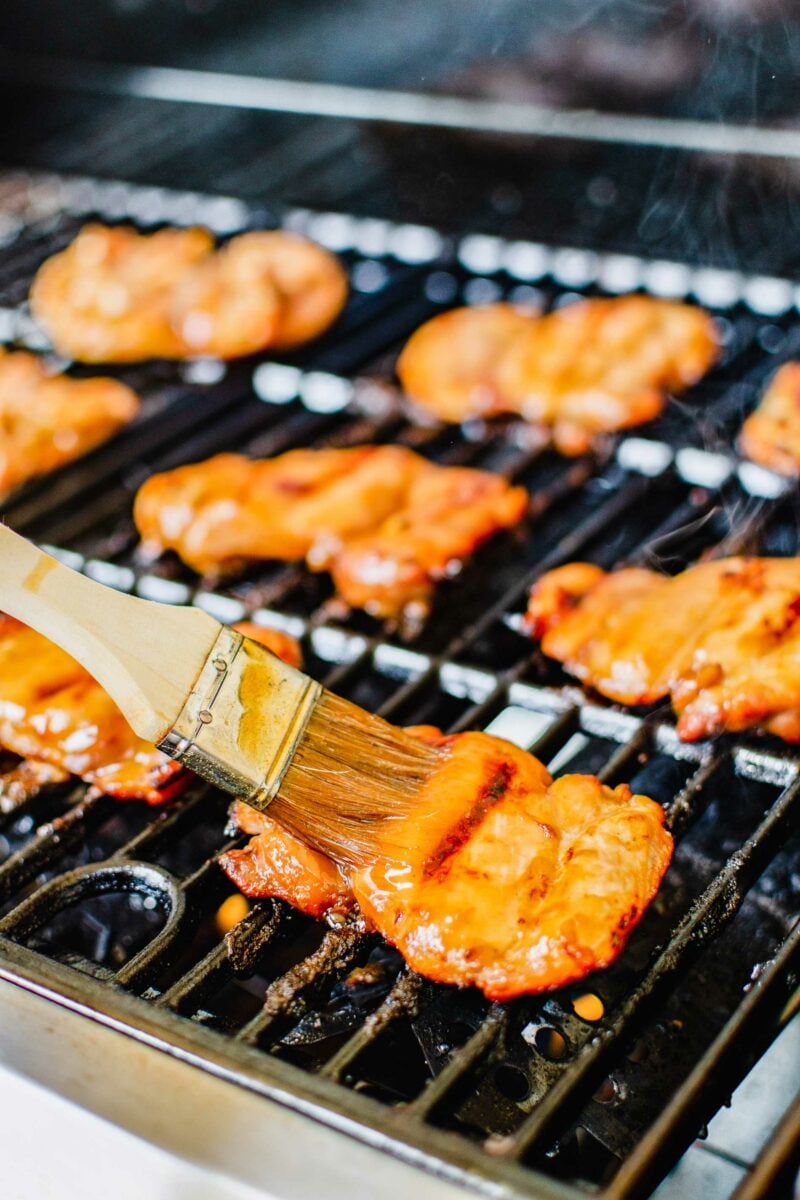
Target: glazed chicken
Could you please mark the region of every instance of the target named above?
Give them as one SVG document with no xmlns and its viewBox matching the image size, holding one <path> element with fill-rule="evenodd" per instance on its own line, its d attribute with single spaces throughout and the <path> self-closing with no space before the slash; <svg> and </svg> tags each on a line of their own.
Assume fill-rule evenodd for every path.
<svg viewBox="0 0 800 1200">
<path fill-rule="evenodd" d="M 346 449 L 292 450 L 273 459 L 257 461 L 229 453 L 152 477 L 138 490 L 133 513 L 147 555 L 173 550 L 198 573 L 218 575 L 249 561 L 261 559 L 305 560 L 313 571 L 329 570 L 341 598 L 382 618 L 425 612 L 437 581 L 456 572 L 460 563 L 495 532 L 518 524 L 527 509 L 527 492 L 490 473 L 474 469 L 436 466 L 407 448 L 395 446 L 365 446 Z"/>
<path fill-rule="evenodd" d="M 36 771 L 33 762 L 51 767 L 50 780 L 75 775 L 117 799 L 137 799 L 158 805 L 171 797 L 189 778 L 179 764 L 136 736 L 108 694 L 74 659 L 38 633 L 10 617 L 0 614 L 0 746 L 30 761 L 26 769 Z M 299 665 L 298 643 L 281 632 L 246 623 L 237 627 L 249 637 L 254 637 L 292 665 Z"/>
<path fill-rule="evenodd" d="M 261 813 L 242 801 L 235 801 L 231 809 L 231 825 L 237 831 L 251 836 L 246 848 L 229 850 L 220 855 L 219 862 L 226 874 L 246 896 L 253 898 L 274 898 L 284 900 L 305 914 L 319 919 L 334 914 L 345 914 L 354 908 L 355 901 L 349 880 L 344 872 L 326 856 L 308 847 L 265 813 Z"/>
<path fill-rule="evenodd" d="M 5 352 L 0 347 L 0 498 L 28 480 L 47 473 L 79 457 L 102 443 L 135 417 L 139 409 L 139 399 L 130 388 L 111 378 L 76 379 L 63 375 L 50 375 L 39 358 L 26 352 Z"/>
<path fill-rule="evenodd" d="M 533 587 L 527 617 L 528 629 L 541 642 L 543 653 L 562 662 L 568 671 L 612 700 L 631 705 L 649 705 L 669 696 L 678 715 L 678 733 L 685 741 L 753 727 L 772 732 L 790 742 L 800 741 L 800 558 L 739 558 L 705 562 L 671 578 L 642 568 L 628 568 L 608 574 L 590 564 L 571 564 L 548 573 Z"/>
<path fill-rule="evenodd" d="M 66 249 L 47 260 L 40 268 L 31 287 L 31 308 L 59 352 L 82 362 L 131 362 L 153 357 L 178 359 L 204 355 L 231 358 L 273 347 L 290 347 L 317 336 L 336 318 L 347 298 L 347 277 L 335 256 L 296 234 L 283 231 L 255 232 L 238 235 L 217 251 L 210 233 L 201 229 L 167 229 L 143 236 L 131 228 L 87 225 Z"/>
<path fill-rule="evenodd" d="M 782 475 L 793 476 L 800 474 L 800 362 L 789 362 L 782 366 L 772 378 L 757 408 L 744 422 L 739 439 L 740 451 L 748 458 Z"/>
<path fill-rule="evenodd" d="M 477 732 L 446 737 L 427 728 L 417 733 L 443 750 L 443 761 L 419 797 L 414 813 L 391 827 L 391 844 L 375 861 L 352 872 L 349 889 L 341 870 L 282 831 L 269 816 L 256 814 L 237 803 L 234 815 L 242 830 L 253 835 L 246 849 L 226 852 L 221 866 L 247 895 L 278 895 L 315 917 L 357 903 L 368 924 L 399 949 L 412 969 L 439 982 L 478 986 L 493 1001 L 558 988 L 614 961 L 655 893 L 671 858 L 672 844 L 660 806 L 623 785 L 611 790 L 591 776 L 568 775 L 554 782 L 539 760 L 509 743 Z"/>
<path fill-rule="evenodd" d="M 536 318 L 501 304 L 439 315 L 415 332 L 402 352 L 396 370 L 411 401 L 449 422 L 511 413 L 551 431 L 552 441 L 561 452 L 572 456 L 587 451 L 598 434 L 635 426 L 654 419 L 661 412 L 669 393 L 682 391 L 699 380 L 718 357 L 719 343 L 714 321 L 702 310 L 690 305 L 638 295 L 617 298 L 581 300 Z"/>
<path fill-rule="evenodd" d="M 416 403 L 446 421 L 457 423 L 470 417 L 488 416 L 507 411 L 504 397 L 500 391 L 498 373 L 503 358 L 517 340 L 531 334 L 537 319 L 536 309 L 520 309 L 508 302 L 459 308 L 439 314 L 425 323 L 412 335 L 398 359 L 397 373 L 408 396 Z"/>
<path fill-rule="evenodd" d="M 169 308 L 175 284 L 213 253 L 213 239 L 202 229 L 165 229 L 143 237 L 128 227 L 108 227 L 92 224 L 84 227 L 66 249 L 46 260 L 37 272 L 30 290 L 31 310 L 60 354 L 87 363 L 135 361 L 150 357 L 179 358 L 185 353 L 183 342 L 169 322 Z"/>
</svg>

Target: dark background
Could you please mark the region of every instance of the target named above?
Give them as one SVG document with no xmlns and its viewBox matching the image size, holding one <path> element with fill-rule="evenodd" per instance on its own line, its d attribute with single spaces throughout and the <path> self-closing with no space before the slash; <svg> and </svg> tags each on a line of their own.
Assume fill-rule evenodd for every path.
<svg viewBox="0 0 800 1200">
<path fill-rule="evenodd" d="M 459 230 L 472 229 L 774 271 L 793 271 L 800 195 L 800 163 L 751 155 L 737 156 L 426 128 L 185 103 L 82 91 L 74 86 L 75 63 L 154 65 L 555 105 L 559 107 L 800 128 L 800 4 L 793 0 L 674 0 L 670 3 L 515 0 L 303 0 L 80 0 L 6 0 L 1 38 L 4 118 L 0 132 L 0 158 L 4 163 L 234 194 L 275 207 L 297 204 L 421 221 Z M 73 62 L 70 85 L 45 57 Z"/>
</svg>

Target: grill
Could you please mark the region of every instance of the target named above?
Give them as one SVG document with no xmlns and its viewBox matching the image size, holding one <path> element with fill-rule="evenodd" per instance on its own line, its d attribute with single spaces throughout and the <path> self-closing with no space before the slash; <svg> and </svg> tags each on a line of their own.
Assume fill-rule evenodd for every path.
<svg viewBox="0 0 800 1200">
<path fill-rule="evenodd" d="M 144 417 L 117 440 L 8 502 L 6 519 L 97 579 L 150 598 L 199 604 L 227 622 L 247 616 L 302 637 L 307 669 L 331 688 L 399 723 L 434 723 L 451 730 L 486 727 L 529 747 L 555 771 L 591 771 L 663 802 L 678 850 L 661 892 L 616 965 L 575 987 L 502 1005 L 419 979 L 380 941 L 346 926 L 322 928 L 277 902 L 259 902 L 226 933 L 219 912 L 233 890 L 215 864 L 219 851 L 238 842 L 225 828 L 227 798 L 199 783 L 164 811 L 115 802 L 82 786 L 52 787 L 0 802 L 0 976 L 195 1064 L 419 1168 L 429 1182 L 461 1184 L 485 1196 L 577 1196 L 598 1188 L 618 1199 L 648 1195 L 790 1018 L 800 956 L 799 757 L 773 739 L 744 735 L 691 746 L 679 744 L 668 711 L 624 712 L 584 696 L 521 635 L 519 619 L 530 583 L 548 568 L 579 557 L 607 566 L 635 562 L 675 570 L 703 555 L 741 552 L 798 553 L 796 495 L 772 474 L 736 460 L 727 447 L 767 374 L 798 350 L 794 285 L 781 278 L 480 236 L 445 238 L 426 228 L 305 210 L 270 214 L 230 201 L 88 180 L 14 176 L 7 179 L 9 226 L 0 272 L 5 337 L 37 343 L 21 303 L 34 265 L 68 239 L 86 215 L 152 224 L 213 218 L 220 233 L 272 220 L 304 230 L 346 256 L 356 295 L 338 329 L 294 361 L 141 367 L 123 373 L 145 396 Z M 446 588 L 428 624 L 412 636 L 338 609 L 325 582 L 293 566 L 265 566 L 214 591 L 173 562 L 138 562 L 130 516 L 133 493 L 146 474 L 230 448 L 266 456 L 297 445 L 345 445 L 363 441 L 400 441 L 439 461 L 492 467 L 527 485 L 533 498 L 531 528 L 493 543 Z M 725 339 L 725 359 L 709 378 L 641 436 L 608 442 L 593 455 L 568 462 L 528 440 L 518 426 L 452 428 L 411 424 L 389 379 L 393 355 L 407 333 L 443 306 L 510 296 L 558 304 L 578 294 L 611 294 L 632 289 L 697 298 L 717 311 Z M 787 1178 L 798 1149 L 796 1105 L 741 1193 L 764 1195 Z"/>
</svg>

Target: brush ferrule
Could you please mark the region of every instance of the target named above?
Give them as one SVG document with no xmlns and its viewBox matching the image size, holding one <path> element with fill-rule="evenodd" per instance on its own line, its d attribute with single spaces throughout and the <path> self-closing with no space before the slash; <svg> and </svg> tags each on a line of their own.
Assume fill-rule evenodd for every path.
<svg viewBox="0 0 800 1200">
<path fill-rule="evenodd" d="M 276 795 L 322 690 L 320 685 L 284 663 L 265 648 L 229 628 L 223 627 L 174 725 L 159 743 L 160 749 L 206 779 L 263 811 Z"/>
</svg>

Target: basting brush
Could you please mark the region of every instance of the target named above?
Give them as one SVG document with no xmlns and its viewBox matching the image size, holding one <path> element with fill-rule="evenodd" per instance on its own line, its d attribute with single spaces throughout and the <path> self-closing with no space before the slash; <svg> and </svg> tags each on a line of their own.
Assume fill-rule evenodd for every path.
<svg viewBox="0 0 800 1200">
<path fill-rule="evenodd" d="M 301 840 L 337 860 L 351 864 L 368 861 L 387 840 L 387 823 L 410 812 L 417 794 L 440 762 L 443 754 L 340 697 L 200 609 L 166 605 L 125 594 L 79 574 L 7 528 L 0 525 L 0 609 L 38 631 L 76 659 L 112 697 L 136 733 L 195 772 L 261 811 L 266 810 Z"/>
</svg>

